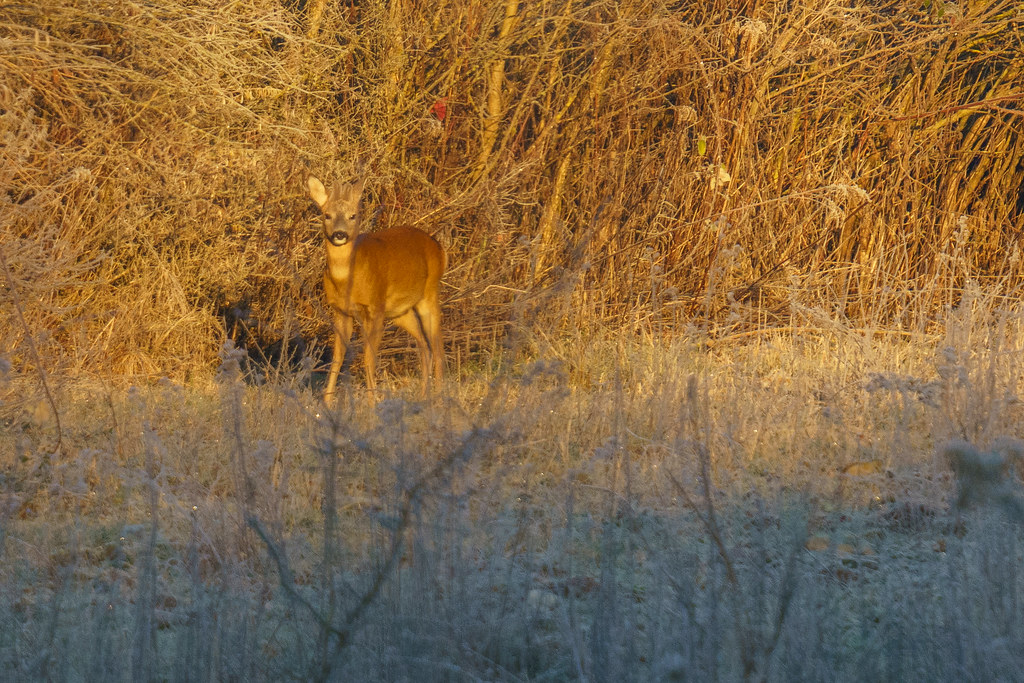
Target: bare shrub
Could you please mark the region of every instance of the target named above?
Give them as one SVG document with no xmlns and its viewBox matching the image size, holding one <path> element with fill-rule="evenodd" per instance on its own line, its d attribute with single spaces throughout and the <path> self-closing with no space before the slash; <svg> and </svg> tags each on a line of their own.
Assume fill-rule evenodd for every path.
<svg viewBox="0 0 1024 683">
<path fill-rule="evenodd" d="M 790 7 L 619 3 L 615 11 L 593 2 L 564 13 L 557 5 L 501 4 L 475 9 L 452 2 L 345 5 L 248 0 L 223 13 L 220 4 L 64 2 L 4 6 L 4 68 L 0 83 L 5 142 L 0 151 L 0 212 L 7 227 L 0 240 L 47 363 L 140 375 L 208 375 L 224 334 L 261 349 L 254 358 L 306 353 L 328 332 L 317 288 L 321 257 L 300 185 L 308 170 L 332 176 L 366 156 L 382 223 L 409 222 L 435 234 L 452 254 L 446 306 L 458 359 L 489 350 L 517 308 L 527 306 L 538 329 L 636 330 L 661 336 L 696 318 L 713 333 L 787 324 L 801 307 L 819 308 L 862 324 L 922 329 L 941 306 L 955 304 L 971 278 L 997 293 L 1020 292 L 1021 248 L 1019 98 L 1020 54 L 1011 38 L 1022 28 L 1012 2 L 965 8 L 952 25 L 941 9 L 907 8 L 895 20 L 888 9 L 813 1 Z M 23 331 L 4 316 L 0 333 L 21 367 Z"/>
</svg>

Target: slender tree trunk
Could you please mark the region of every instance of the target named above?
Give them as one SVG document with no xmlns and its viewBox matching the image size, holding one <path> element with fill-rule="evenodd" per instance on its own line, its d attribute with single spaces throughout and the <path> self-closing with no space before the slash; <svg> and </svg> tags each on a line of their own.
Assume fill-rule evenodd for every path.
<svg viewBox="0 0 1024 683">
<path fill-rule="evenodd" d="M 490 164 L 492 151 L 497 138 L 504 107 L 503 88 L 505 72 L 505 60 L 503 54 L 505 50 L 505 43 L 515 24 L 519 4 L 519 0 L 506 0 L 504 18 L 502 22 L 496 46 L 498 53 L 495 58 L 486 68 L 487 88 L 487 105 L 481 135 L 481 147 L 476 174 L 477 178 L 483 177 Z"/>
</svg>

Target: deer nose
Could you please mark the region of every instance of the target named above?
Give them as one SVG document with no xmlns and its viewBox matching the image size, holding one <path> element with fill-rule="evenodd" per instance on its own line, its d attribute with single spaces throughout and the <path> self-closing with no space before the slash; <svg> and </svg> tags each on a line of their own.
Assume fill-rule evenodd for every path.
<svg viewBox="0 0 1024 683">
<path fill-rule="evenodd" d="M 349 239 L 349 234 L 343 231 L 335 231 L 328 236 L 328 240 L 335 246 L 341 246 L 345 244 Z"/>
</svg>

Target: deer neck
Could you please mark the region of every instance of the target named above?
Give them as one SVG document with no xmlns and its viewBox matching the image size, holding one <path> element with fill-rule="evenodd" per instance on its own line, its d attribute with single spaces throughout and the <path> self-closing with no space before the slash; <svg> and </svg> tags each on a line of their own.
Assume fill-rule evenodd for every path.
<svg viewBox="0 0 1024 683">
<path fill-rule="evenodd" d="M 336 246 L 325 240 L 326 250 L 326 257 L 327 270 L 330 278 L 336 282 L 343 282 L 348 280 L 354 262 L 355 248 L 355 240 L 351 240 L 345 244 L 340 246 Z"/>
</svg>

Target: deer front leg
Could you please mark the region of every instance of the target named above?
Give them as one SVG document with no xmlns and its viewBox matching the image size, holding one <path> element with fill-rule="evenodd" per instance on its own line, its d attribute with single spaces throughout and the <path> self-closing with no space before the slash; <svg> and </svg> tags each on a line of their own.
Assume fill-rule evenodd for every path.
<svg viewBox="0 0 1024 683">
<path fill-rule="evenodd" d="M 334 332 L 332 361 L 327 385 L 324 396 L 325 403 L 329 406 L 333 406 L 336 398 L 336 388 L 338 376 L 347 351 L 347 347 L 352 333 L 353 323 L 352 318 L 339 312 L 335 312 L 333 316 L 333 324 Z"/>
</svg>

